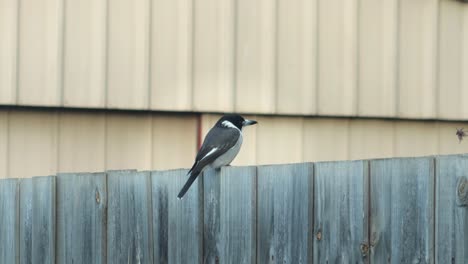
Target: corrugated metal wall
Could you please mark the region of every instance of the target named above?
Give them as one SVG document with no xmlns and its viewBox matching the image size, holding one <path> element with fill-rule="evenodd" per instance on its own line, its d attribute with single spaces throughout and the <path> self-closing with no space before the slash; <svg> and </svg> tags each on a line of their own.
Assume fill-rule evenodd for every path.
<svg viewBox="0 0 468 264">
<path fill-rule="evenodd" d="M 135 0 L 84 0 L 76 1 L 54 0 L 0 0 L 0 104 L 133 109 L 178 110 L 315 115 L 367 116 L 456 119 L 468 119 L 468 76 L 468 5 L 452 0 L 255 0 Z"/>
<path fill-rule="evenodd" d="M 66 111 L 38 111 L 2 110 L 0 114 L 0 177 L 29 177 L 39 175 L 49 175 L 62 172 L 101 171 L 108 169 L 167 169 L 191 166 L 196 152 L 198 124 L 196 115 L 133 113 L 76 112 Z M 248 116 L 259 121 L 259 125 L 246 128 L 243 148 L 232 165 L 243 165 L 332 160 L 356 159 L 385 157 L 459 153 L 468 153 L 468 142 L 458 143 L 455 133 L 455 127 L 461 127 L 467 123 L 444 122 L 363 120 L 355 119 Z M 201 128 L 203 136 L 218 119 L 218 115 L 203 115 L 201 119 Z"/>
</svg>

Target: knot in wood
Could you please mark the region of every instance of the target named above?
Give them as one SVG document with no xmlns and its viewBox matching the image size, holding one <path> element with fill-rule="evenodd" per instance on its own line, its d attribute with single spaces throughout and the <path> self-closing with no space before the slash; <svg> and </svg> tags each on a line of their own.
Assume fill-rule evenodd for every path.
<svg viewBox="0 0 468 264">
<path fill-rule="evenodd" d="M 461 178 L 460 176 L 457 182 L 456 198 L 456 202 L 458 206 L 464 207 L 468 206 L 468 179 L 466 176 L 462 176 Z"/>
<path fill-rule="evenodd" d="M 361 243 L 360 245 L 360 249 L 363 257 L 367 256 L 369 250 L 369 246 L 365 243 Z"/>
<path fill-rule="evenodd" d="M 98 190 L 96 188 L 95 195 L 95 199 L 97 204 L 101 203 L 100 202 L 100 195 Z"/>
<path fill-rule="evenodd" d="M 320 229 L 316 234 L 316 238 L 319 242 L 322 238 L 322 234 Z"/>
</svg>

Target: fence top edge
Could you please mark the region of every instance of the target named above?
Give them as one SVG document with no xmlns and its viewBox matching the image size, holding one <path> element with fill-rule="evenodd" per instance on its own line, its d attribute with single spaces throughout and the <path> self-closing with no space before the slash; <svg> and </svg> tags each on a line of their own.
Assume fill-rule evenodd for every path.
<svg viewBox="0 0 468 264">
<path fill-rule="evenodd" d="M 468 153 L 461 153 L 459 154 L 435 155 L 404 157 L 394 157 L 370 159 L 345 160 L 331 161 L 311 161 L 294 163 L 274 164 L 261 164 L 257 165 L 235 166 L 231 166 L 227 168 L 221 168 L 224 170 L 230 170 L 252 168 L 265 169 L 277 167 L 283 167 L 303 165 L 321 165 L 339 163 L 357 163 L 361 162 L 364 164 L 367 162 L 386 162 L 391 161 L 414 160 L 434 159 L 437 160 L 443 159 L 468 158 Z M 0 181 L 6 182 L 7 181 L 18 181 L 35 178 L 67 177 L 74 176 L 81 176 L 92 175 L 99 176 L 110 174 L 141 173 L 147 173 L 151 175 L 162 173 L 187 172 L 188 168 L 174 168 L 176 169 L 162 170 L 151 170 L 139 171 L 135 169 L 115 170 L 111 170 L 100 172 L 65 172 L 57 173 L 57 175 L 35 176 L 24 178 L 0 178 Z"/>
</svg>

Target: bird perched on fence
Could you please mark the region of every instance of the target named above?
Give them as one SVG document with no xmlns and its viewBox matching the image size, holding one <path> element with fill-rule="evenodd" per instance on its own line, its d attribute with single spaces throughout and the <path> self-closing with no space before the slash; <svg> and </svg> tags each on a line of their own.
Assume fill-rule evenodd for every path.
<svg viewBox="0 0 468 264">
<path fill-rule="evenodd" d="M 189 178 L 178 194 L 178 198 L 181 199 L 185 194 L 198 176 L 207 168 L 212 168 L 217 169 L 223 166 L 229 165 L 239 152 L 243 140 L 242 129 L 243 127 L 256 124 L 258 121 L 244 119 L 241 115 L 232 114 L 230 115 L 225 115 L 219 119 L 212 129 L 207 134 L 201 147 L 196 156 L 195 162 L 189 172 L 188 171 Z"/>
</svg>

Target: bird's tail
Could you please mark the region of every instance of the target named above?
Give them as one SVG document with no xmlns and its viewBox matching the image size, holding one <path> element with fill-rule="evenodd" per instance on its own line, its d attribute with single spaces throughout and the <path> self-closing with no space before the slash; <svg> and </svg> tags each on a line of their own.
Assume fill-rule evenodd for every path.
<svg viewBox="0 0 468 264">
<path fill-rule="evenodd" d="M 192 171 L 190 172 L 190 176 L 189 178 L 185 184 L 182 188 L 177 197 L 180 199 L 185 195 L 188 190 L 200 173 L 199 171 Z"/>
</svg>

